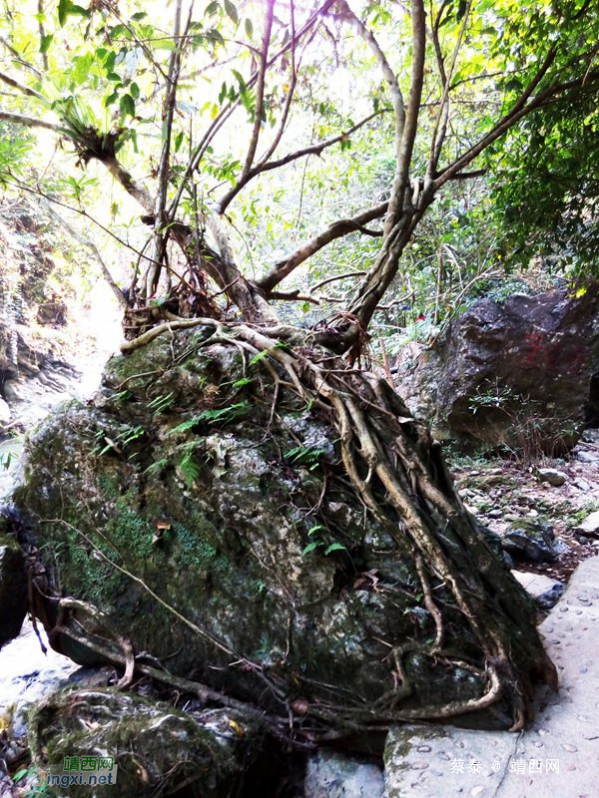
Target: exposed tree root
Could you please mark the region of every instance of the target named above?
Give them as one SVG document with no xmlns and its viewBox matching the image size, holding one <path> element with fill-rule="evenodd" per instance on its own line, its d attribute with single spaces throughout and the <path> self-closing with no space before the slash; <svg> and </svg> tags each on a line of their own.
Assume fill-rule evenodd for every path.
<svg viewBox="0 0 599 798">
<path fill-rule="evenodd" d="M 241 348 L 251 354 L 268 353 L 261 361 L 271 379 L 274 395 L 271 422 L 281 384 L 293 390 L 309 405 L 327 413 L 337 426 L 344 469 L 365 506 L 393 537 L 402 551 L 412 557 L 421 586 L 424 605 L 434 624 L 434 637 L 425 643 L 411 640 L 391 649 L 388 658 L 394 688 L 374 702 L 359 702 L 331 685 L 328 691 L 334 702 L 301 702 L 301 709 L 289 698 L 288 683 L 254 663 L 271 694 L 305 734 L 311 718 L 324 733 L 320 723 L 347 731 L 384 726 L 397 721 L 447 719 L 487 708 L 500 700 L 511 709 L 512 731 L 521 729 L 529 717 L 535 681 L 557 686 L 556 670 L 544 650 L 535 627 L 534 608 L 463 505 L 452 484 L 438 447 L 432 440 L 426 427 L 414 420 L 388 384 L 374 375 L 348 368 L 343 361 L 309 345 L 309 334 L 299 346 L 297 329 L 288 335 L 295 347 L 280 342 L 281 331 L 204 319 L 170 321 L 123 345 L 127 353 L 162 334 L 174 334 L 174 330 L 204 325 L 213 331 L 200 346 L 218 343 Z M 431 663 L 472 672 L 484 686 L 480 697 L 414 706 L 414 693 L 405 663 L 410 654 L 429 659 Z M 447 634 L 439 597 L 466 620 L 481 650 L 476 663 L 465 662 L 446 646 Z M 186 690 L 192 684 L 138 661 L 124 640 L 118 640 L 115 661 L 126 667 L 123 685 L 131 681 L 133 668 Z M 236 661 L 253 665 L 177 613 L 179 620 Z M 200 692 L 207 699 L 223 703 L 223 697 L 202 686 Z M 126 571 L 166 608 L 175 612 L 140 579 Z M 71 599 L 62 609 L 77 609 Z M 270 719 L 279 732 L 281 722 Z M 72 635 L 66 624 L 59 630 Z"/>
</svg>

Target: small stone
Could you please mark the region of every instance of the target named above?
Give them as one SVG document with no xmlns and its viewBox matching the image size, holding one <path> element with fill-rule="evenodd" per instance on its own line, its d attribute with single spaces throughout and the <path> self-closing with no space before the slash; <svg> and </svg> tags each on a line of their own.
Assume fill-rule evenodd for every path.
<svg viewBox="0 0 599 798">
<path fill-rule="evenodd" d="M 575 455 L 576 459 L 580 462 L 587 463 L 594 463 L 598 460 L 597 456 L 587 451 L 578 451 Z"/>
<path fill-rule="evenodd" d="M 568 771 L 572 771 L 576 770 L 576 765 L 570 763 L 565 765 L 565 770 Z"/>
<path fill-rule="evenodd" d="M 588 515 L 576 530 L 584 535 L 595 535 L 599 534 L 599 510 Z"/>
<path fill-rule="evenodd" d="M 484 787 L 480 785 L 473 787 L 470 792 L 470 796 L 472 796 L 472 798 L 478 798 L 483 795 L 484 791 Z"/>
<path fill-rule="evenodd" d="M 567 475 L 564 473 L 555 469 L 549 468 L 540 468 L 537 473 L 539 480 L 548 484 L 554 487 L 559 487 L 565 484 L 567 480 Z"/>
<path fill-rule="evenodd" d="M 503 513 L 502 510 L 497 508 L 490 511 L 487 514 L 489 518 L 497 519 L 502 517 Z"/>
<path fill-rule="evenodd" d="M 527 514 L 526 512 L 526 517 L 533 518 L 537 518 L 539 515 L 538 511 L 534 510 L 536 509 L 531 509 Z"/>
<path fill-rule="evenodd" d="M 421 760 L 417 761 L 416 761 L 411 764 L 411 768 L 415 770 L 423 770 L 427 768 L 428 768 L 429 764 L 425 761 Z"/>
<path fill-rule="evenodd" d="M 422 746 L 418 746 L 417 751 L 422 753 L 429 752 L 432 750 L 430 746 L 426 745 L 420 745 Z"/>
<path fill-rule="evenodd" d="M 567 751 L 573 753 L 578 751 L 577 747 L 571 744 L 562 744 L 562 748 Z"/>
</svg>

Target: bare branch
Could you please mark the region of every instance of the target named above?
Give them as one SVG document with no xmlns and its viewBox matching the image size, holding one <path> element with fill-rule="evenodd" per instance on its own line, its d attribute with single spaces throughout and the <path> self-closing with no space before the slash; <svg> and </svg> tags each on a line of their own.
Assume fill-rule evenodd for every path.
<svg viewBox="0 0 599 798">
<path fill-rule="evenodd" d="M 528 115 L 531 111 L 540 106 L 546 99 L 567 86 L 580 85 L 583 80 L 575 81 L 569 84 L 553 84 L 544 91 L 538 94 L 533 100 L 529 101 L 535 90 L 546 75 L 556 57 L 556 47 L 551 47 L 541 66 L 526 88 L 512 107 L 494 126 L 490 131 L 438 175 L 434 181 L 433 185 L 436 190 L 471 163 L 479 154 L 524 116 Z"/>
<path fill-rule="evenodd" d="M 159 280 L 161 269 L 156 263 L 163 264 L 168 233 L 164 234 L 164 229 L 167 222 L 165 214 L 170 167 L 170 159 L 172 128 L 181 61 L 181 51 L 178 47 L 172 52 L 169 62 L 167 85 L 163 108 L 163 142 L 158 175 L 158 188 L 155 211 L 154 244 L 154 262 L 149 268 L 146 276 L 145 297 L 148 298 L 154 294 Z M 175 7 L 173 37 L 178 38 L 180 34 L 182 5 L 182 0 L 177 0 Z"/>
<path fill-rule="evenodd" d="M 432 179 L 438 164 L 446 134 L 449 115 L 449 98 L 452 78 L 455 71 L 456 63 L 468 22 L 473 0 L 467 3 L 450 64 L 449 71 L 445 72 L 442 79 L 444 83 L 441 102 L 435 122 L 435 126 L 431 140 L 431 146 L 428 169 L 428 177 Z M 435 40 L 438 42 L 438 35 Z"/>
<path fill-rule="evenodd" d="M 38 0 L 38 25 L 40 44 L 40 52 L 42 52 L 42 61 L 45 71 L 47 72 L 49 67 L 47 54 L 43 47 L 45 36 L 46 36 L 43 22 L 44 16 L 44 5 L 43 0 Z"/>
<path fill-rule="evenodd" d="M 382 109 L 373 113 L 346 131 L 330 139 L 306 147 L 281 158 L 267 163 L 263 161 L 246 174 L 241 176 L 239 182 L 234 186 L 227 193 L 216 205 L 216 212 L 222 214 L 237 195 L 253 178 L 265 172 L 279 168 L 303 157 L 314 155 L 320 156 L 325 149 L 348 139 L 350 135 L 375 118 L 386 112 L 387 109 Z"/>
<path fill-rule="evenodd" d="M 313 294 L 315 292 L 324 286 L 332 282 L 343 280 L 347 278 L 358 276 L 362 276 L 366 275 L 366 271 L 353 271 L 347 273 L 326 278 L 318 283 L 310 289 Z"/>
<path fill-rule="evenodd" d="M 176 211 L 188 181 L 192 174 L 196 170 L 208 147 L 216 134 L 240 104 L 240 100 L 238 99 L 223 108 L 211 123 L 190 157 L 188 165 L 184 174 L 181 178 L 179 188 L 169 208 L 169 215 L 172 217 Z M 322 6 L 315 11 L 293 38 L 283 46 L 268 60 L 267 67 L 270 68 L 283 55 L 300 41 L 306 33 L 310 31 L 324 13 L 334 4 L 337 0 L 325 0 Z M 246 81 L 246 85 L 249 89 L 254 85 L 258 77 L 257 71 Z"/>
<path fill-rule="evenodd" d="M 395 128 L 396 154 L 399 158 L 401 142 L 405 123 L 405 106 L 403 96 L 397 78 L 390 65 L 384 53 L 374 35 L 351 9 L 345 0 L 340 0 L 339 7 L 347 18 L 357 29 L 360 35 L 371 49 L 381 69 L 390 91 L 395 117 Z"/>
<path fill-rule="evenodd" d="M 44 199 L 44 204 L 48 211 L 67 231 L 70 235 L 74 238 L 83 246 L 90 250 L 97 261 L 101 269 L 105 279 L 112 291 L 119 305 L 123 311 L 127 310 L 129 306 L 123 292 L 117 284 L 105 263 L 96 245 L 89 239 L 83 235 L 68 222 L 54 209 L 49 201 Z"/>
<path fill-rule="evenodd" d="M 31 71 L 39 78 L 42 78 L 42 73 L 34 66 L 28 62 L 24 60 L 23 56 L 3 37 L 0 37 L 0 43 L 9 51 L 16 61 L 18 63 L 22 66 Z"/>
<path fill-rule="evenodd" d="M 296 63 L 296 47 L 295 38 L 296 34 L 295 23 L 295 11 L 294 0 L 290 0 L 291 49 L 291 72 L 290 83 L 286 98 L 284 107 L 277 132 L 271 145 L 260 161 L 260 165 L 266 163 L 275 152 L 280 142 L 285 130 L 296 86 L 299 67 L 299 63 Z"/>
<path fill-rule="evenodd" d="M 426 41 L 426 34 L 425 13 L 423 0 L 412 0 L 411 6 L 412 24 L 412 47 L 413 51 L 411 75 L 411 84 L 402 136 L 397 161 L 396 172 L 385 223 L 385 234 L 389 234 L 402 214 L 406 189 L 409 182 L 409 172 L 417 130 L 424 78 L 424 72 Z"/>
<path fill-rule="evenodd" d="M 262 123 L 262 119 L 264 104 L 264 96 L 265 84 L 268 60 L 268 52 L 270 44 L 274 11 L 274 8 L 276 0 L 266 0 L 266 8 L 264 30 L 262 44 L 260 54 L 260 62 L 257 80 L 256 100 L 254 112 L 254 124 L 246 158 L 242 172 L 242 180 L 249 172 L 253 163 L 258 143 Z"/>
<path fill-rule="evenodd" d="M 24 94 L 35 98 L 47 104 L 46 99 L 42 95 L 17 81 L 4 73 L 0 72 L 0 81 Z"/>
<path fill-rule="evenodd" d="M 387 210 L 388 204 L 384 202 L 349 219 L 339 220 L 333 223 L 324 231 L 306 243 L 290 256 L 276 264 L 264 277 L 257 281 L 257 284 L 268 296 L 272 290 L 278 284 L 301 264 L 317 252 L 336 239 L 357 231 L 362 231 L 364 225 L 376 219 L 383 217 Z"/>
<path fill-rule="evenodd" d="M 3 121 L 31 128 L 41 128 L 51 130 L 58 133 L 63 132 L 60 126 L 54 123 L 47 122 L 40 119 L 26 116 L 19 114 L 2 111 L 0 109 L 0 121 Z"/>
</svg>

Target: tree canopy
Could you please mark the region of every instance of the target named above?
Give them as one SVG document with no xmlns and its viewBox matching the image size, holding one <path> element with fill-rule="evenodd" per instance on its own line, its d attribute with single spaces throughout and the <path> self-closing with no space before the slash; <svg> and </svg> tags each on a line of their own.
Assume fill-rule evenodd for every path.
<svg viewBox="0 0 599 798">
<path fill-rule="evenodd" d="M 155 4 L 98 0 L 80 6 L 68 0 L 20 5 L 6 0 L 0 39 L 0 176 L 5 184 L 61 202 L 90 218 L 88 196 L 94 188 L 105 206 L 99 223 L 133 248 L 133 278 L 123 292 L 113 283 L 133 335 L 160 319 L 207 315 L 225 318 L 233 305 L 249 322 L 278 323 L 274 300 L 298 300 L 308 307 L 347 273 L 345 297 L 320 329 L 321 341 L 340 351 L 357 344 L 401 267 L 401 259 L 431 205 L 455 195 L 462 183 L 492 172 L 492 189 L 505 224 L 513 225 L 513 249 L 530 252 L 532 244 L 571 246 L 592 255 L 596 246 L 589 232 L 596 192 L 594 172 L 579 178 L 592 159 L 597 81 L 597 9 L 589 0 L 522 2 L 511 0 L 460 0 L 352 3 L 331 0 L 305 5 L 289 0 Z M 108 188 L 110 176 L 123 189 L 120 194 Z M 307 280 L 310 262 L 320 263 Z"/>
</svg>

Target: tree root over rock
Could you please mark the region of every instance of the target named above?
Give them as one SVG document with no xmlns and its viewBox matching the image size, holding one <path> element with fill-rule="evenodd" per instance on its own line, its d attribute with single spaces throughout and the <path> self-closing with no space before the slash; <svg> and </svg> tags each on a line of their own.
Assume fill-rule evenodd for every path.
<svg viewBox="0 0 599 798">
<path fill-rule="evenodd" d="M 227 325 L 207 319 L 173 321 L 150 331 L 146 336 L 126 343 L 123 347 L 127 352 L 181 325 L 204 324 L 214 326 L 214 333 L 205 343 L 227 343 L 243 347 L 255 355 L 263 353 L 287 375 L 294 389 L 311 407 L 315 402 L 331 411 L 339 432 L 344 466 L 364 504 L 404 549 L 412 549 L 426 605 L 436 624 L 436 637 L 428 646 L 418 646 L 426 657 L 451 660 L 451 655 L 443 650 L 443 615 L 434 600 L 430 585 L 431 577 L 441 581 L 449 588 L 456 604 L 474 632 L 483 652 L 487 689 L 481 698 L 402 710 L 400 704 L 410 685 L 401 661 L 408 651 L 400 648 L 391 652 L 396 665 L 397 687 L 367 710 L 317 704 L 309 706 L 309 714 L 330 722 L 343 718 L 358 724 L 449 718 L 486 708 L 503 697 L 512 707 L 513 731 L 521 730 L 528 718 L 535 681 L 557 688 L 557 673 L 537 634 L 533 607 L 463 505 L 454 488 L 437 443 L 432 440 L 426 427 L 414 420 L 385 380 L 350 367 L 324 350 L 318 352 L 308 346 L 309 338 L 305 333 L 303 345 L 297 345 L 298 330 L 291 337 L 295 349 L 280 341 L 282 330 L 261 329 L 242 324 Z"/>
<path fill-rule="evenodd" d="M 389 649 L 388 661 L 392 664 L 393 688 L 370 703 L 353 703 L 343 690 L 328 686 L 336 701 L 291 700 L 288 685 L 271 672 L 262 674 L 270 689 L 288 709 L 289 718 L 269 719 L 272 731 L 294 737 L 294 725 L 303 741 L 330 737 L 330 728 L 354 732 L 366 729 L 379 729 L 401 721 L 449 719 L 483 710 L 500 701 L 510 710 L 513 731 L 521 730 L 529 718 L 535 682 L 557 687 L 556 669 L 543 648 L 535 626 L 535 609 L 456 492 L 437 443 L 432 440 L 426 427 L 414 419 L 388 384 L 373 374 L 351 367 L 328 351 L 314 347 L 306 331 L 260 328 L 238 323 L 216 322 L 212 319 L 172 320 L 123 345 L 127 353 L 164 334 L 174 335 L 176 329 L 203 325 L 209 333 L 201 346 L 218 344 L 237 347 L 261 362 L 273 381 L 273 413 L 281 385 L 292 390 L 310 407 L 326 415 L 337 427 L 344 469 L 364 506 L 413 562 L 421 585 L 423 603 L 434 624 L 434 637 L 423 642 L 411 640 Z M 408 655 L 474 674 L 483 687 L 479 697 L 413 706 L 405 700 L 414 697 L 406 662 Z M 122 684 L 131 679 L 133 669 L 225 706 L 232 700 L 201 685 L 179 679 L 138 659 L 132 662 L 131 651 L 121 644 L 112 661 L 127 668 Z M 466 620 L 479 651 L 474 661 L 466 662 L 447 644 L 444 614 L 449 599 L 451 611 Z M 60 632 L 74 633 L 61 624 Z"/>
</svg>

